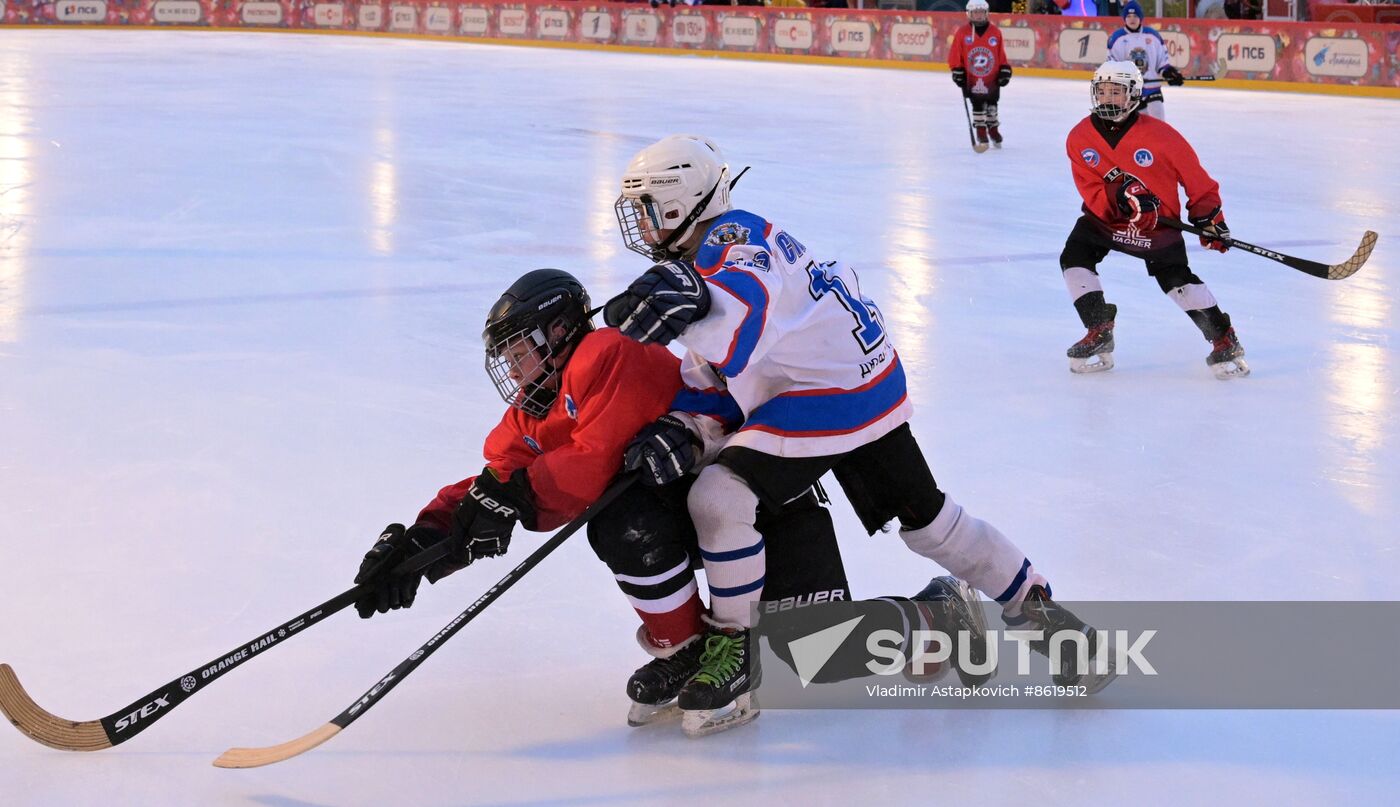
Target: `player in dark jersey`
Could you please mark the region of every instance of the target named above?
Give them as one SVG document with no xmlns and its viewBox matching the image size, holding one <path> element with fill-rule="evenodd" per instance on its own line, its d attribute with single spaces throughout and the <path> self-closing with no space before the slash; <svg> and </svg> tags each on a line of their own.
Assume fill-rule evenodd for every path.
<svg viewBox="0 0 1400 807">
<path fill-rule="evenodd" d="M 1111 369 L 1116 306 L 1106 302 L 1096 267 L 1111 250 L 1141 258 L 1160 287 L 1194 322 L 1213 348 L 1205 360 L 1219 379 L 1243 376 L 1250 372 L 1228 314 L 1223 312 L 1208 287 L 1190 269 L 1181 231 L 1158 225 L 1159 217 L 1179 218 L 1181 214 L 1178 185 L 1186 191 L 1189 222 L 1207 231 L 1200 243 L 1210 249 L 1225 253 L 1230 233 L 1223 216 L 1218 183 L 1205 171 L 1186 138 L 1164 121 L 1139 114 L 1143 78 L 1133 62 L 1107 62 L 1096 71 L 1091 87 L 1093 112 L 1072 129 L 1065 144 L 1075 183 L 1083 199 L 1082 214 L 1071 232 L 1060 258 L 1063 278 L 1088 334 L 1067 350 L 1073 372 L 1094 372 Z"/>
</svg>

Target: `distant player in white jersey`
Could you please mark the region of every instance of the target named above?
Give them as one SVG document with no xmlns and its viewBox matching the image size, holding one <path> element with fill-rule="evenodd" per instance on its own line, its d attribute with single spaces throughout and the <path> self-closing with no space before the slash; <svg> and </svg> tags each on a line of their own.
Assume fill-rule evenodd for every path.
<svg viewBox="0 0 1400 807">
<path fill-rule="evenodd" d="M 643 481 L 664 485 L 707 459 L 688 497 L 710 589 L 712 617 L 702 668 L 678 697 L 690 730 L 722 713 L 751 713 L 748 694 L 760 675 L 750 664 L 750 606 L 763 597 L 765 544 L 753 525 L 760 502 L 782 503 L 800 496 L 831 470 L 871 535 L 898 517 L 901 537 L 911 550 L 934 561 L 1002 604 L 1008 623 L 1093 631 L 1050 599 L 1050 587 L 1019 548 L 990 524 L 971 515 L 940 490 L 907 423 L 912 413 L 903 368 L 878 307 L 863 294 L 855 270 L 839 261 L 823 259 L 792 234 L 764 218 L 731 206 L 731 174 L 716 146 L 704 137 L 671 136 L 640 151 L 627 167 L 616 207 L 626 246 L 658 262 L 605 307 L 606 321 L 640 342 L 681 343 L 691 354 L 683 370 L 697 397 L 689 412 L 671 412 L 669 427 L 651 429 L 627 465 L 644 470 Z M 1111 675 L 1081 680 L 1092 691 L 1106 684 Z"/>
<path fill-rule="evenodd" d="M 1122 8 L 1124 27 L 1117 30 L 1109 38 L 1109 61 L 1131 61 L 1138 67 L 1144 78 L 1141 101 L 1141 113 L 1160 119 L 1165 120 L 1164 103 L 1161 87 L 1164 80 L 1172 86 L 1180 86 L 1184 81 L 1184 77 L 1170 62 L 1163 38 L 1154 28 L 1144 25 L 1144 16 L 1142 8 L 1136 0 L 1130 0 Z"/>
</svg>

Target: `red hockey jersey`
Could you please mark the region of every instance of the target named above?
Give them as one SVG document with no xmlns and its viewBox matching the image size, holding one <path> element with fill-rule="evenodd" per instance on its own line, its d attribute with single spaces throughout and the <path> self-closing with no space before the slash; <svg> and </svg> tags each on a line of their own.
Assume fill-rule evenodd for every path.
<svg viewBox="0 0 1400 807">
<path fill-rule="evenodd" d="M 948 62 L 950 69 L 961 67 L 967 72 L 967 91 L 973 95 L 987 94 L 996 89 L 996 77 L 1000 66 L 1008 64 L 1001 33 L 997 27 L 989 23 L 981 35 L 977 35 L 970 22 L 959 28 L 954 34 L 949 51 Z"/>
<path fill-rule="evenodd" d="M 1195 152 L 1179 132 L 1162 120 L 1140 114 L 1126 130 L 1107 133 L 1091 114 L 1074 127 L 1068 136 L 1066 146 L 1075 182 L 1084 201 L 1084 209 L 1106 223 L 1123 227 L 1126 222 L 1116 203 L 1117 183 L 1110 185 L 1103 178 L 1115 167 L 1136 177 L 1162 201 L 1160 215 L 1180 219 L 1181 211 L 1178 184 L 1186 190 L 1188 213 L 1193 216 L 1205 215 L 1221 204 L 1218 184 L 1203 168 Z"/>
<path fill-rule="evenodd" d="M 625 447 L 641 428 L 667 413 L 681 385 L 678 359 L 663 346 L 641 344 L 625 337 L 613 327 L 590 332 L 582 339 L 564 368 L 558 397 L 544 419 L 532 417 L 511 406 L 486 439 L 483 452 L 488 465 L 503 479 L 519 468 L 527 468 L 537 510 L 536 530 L 553 530 L 578 516 L 599 497 L 620 469 Z M 418 522 L 447 530 L 453 512 L 475 480 L 474 476 L 442 489 L 418 516 Z"/>
</svg>

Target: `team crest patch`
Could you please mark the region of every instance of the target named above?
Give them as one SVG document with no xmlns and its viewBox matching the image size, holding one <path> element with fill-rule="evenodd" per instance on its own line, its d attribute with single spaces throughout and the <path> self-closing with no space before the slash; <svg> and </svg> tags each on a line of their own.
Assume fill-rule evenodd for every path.
<svg viewBox="0 0 1400 807">
<path fill-rule="evenodd" d="M 564 394 L 564 402 L 566 413 L 571 419 L 577 420 L 578 414 L 577 405 L 569 394 Z"/>
<path fill-rule="evenodd" d="M 705 243 L 712 246 L 724 246 L 736 244 L 747 244 L 750 232 L 748 228 L 741 225 L 736 222 L 728 222 L 719 225 L 710 231 Z"/>
<path fill-rule="evenodd" d="M 989 45 L 993 47 L 997 46 L 998 40 L 996 36 L 989 38 Z"/>
<path fill-rule="evenodd" d="M 528 447 L 537 454 L 541 455 L 544 453 L 541 447 L 535 439 L 528 435 L 523 436 L 523 440 Z"/>
<path fill-rule="evenodd" d="M 1152 165 L 1154 161 L 1154 156 L 1150 150 L 1143 148 L 1134 152 L 1133 159 L 1140 167 L 1148 167 Z"/>
<path fill-rule="evenodd" d="M 968 72 L 978 77 L 987 77 L 991 75 L 994 58 L 992 51 L 986 47 L 979 46 L 971 50 L 968 55 L 967 60 L 969 66 Z"/>
<path fill-rule="evenodd" d="M 1081 157 L 1086 164 L 1091 167 L 1097 167 L 1100 161 L 1100 156 L 1097 151 L 1091 148 L 1087 148 L 1081 151 Z"/>
</svg>

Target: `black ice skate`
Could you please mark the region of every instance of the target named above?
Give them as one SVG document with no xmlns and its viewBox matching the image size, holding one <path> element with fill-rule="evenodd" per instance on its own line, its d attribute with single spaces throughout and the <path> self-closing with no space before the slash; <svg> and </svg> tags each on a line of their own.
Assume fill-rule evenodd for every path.
<svg viewBox="0 0 1400 807">
<path fill-rule="evenodd" d="M 1070 371 L 1079 374 L 1100 372 L 1112 369 L 1114 365 L 1112 354 L 1114 347 L 1113 329 L 1115 324 L 1116 306 L 1112 304 L 1105 304 L 1107 319 L 1088 328 L 1086 335 L 1068 349 L 1066 354 L 1070 361 Z"/>
<path fill-rule="evenodd" d="M 700 669 L 700 659 L 704 648 L 703 637 L 697 636 L 674 649 L 664 657 L 657 657 L 633 673 L 627 684 L 627 694 L 632 702 L 627 719 L 629 726 L 638 727 L 679 715 L 677 700 L 680 690 Z"/>
<path fill-rule="evenodd" d="M 992 146 L 998 149 L 1002 148 L 1003 139 L 998 126 L 988 126 L 988 133 Z"/>
<path fill-rule="evenodd" d="M 986 666 L 989 650 L 985 618 L 978 593 L 966 582 L 951 576 L 941 576 L 934 579 L 912 599 L 918 602 L 928 604 L 932 622 L 931 628 L 948 634 L 953 644 L 949 658 L 962 684 L 967 687 L 977 687 L 986 684 L 995 674 L 995 668 L 985 672 L 964 671 L 963 666 L 964 656 L 973 670 Z"/>
<path fill-rule="evenodd" d="M 1117 674 L 1112 650 L 1105 635 L 1100 646 L 1096 648 L 1098 632 L 1069 611 L 1052 600 L 1042 586 L 1034 585 L 1030 590 L 1022 606 L 1022 613 L 1034 628 L 1044 632 L 1042 640 L 1030 642 L 1030 648 L 1049 658 L 1051 638 L 1060 631 L 1073 631 L 1084 634 L 1088 641 L 1089 657 L 1088 670 L 1078 670 L 1077 655 L 1072 649 L 1073 644 L 1067 640 L 1062 646 L 1061 670 L 1052 675 L 1054 682 L 1062 686 L 1084 686 L 1087 694 L 1096 693 L 1108 685 Z"/>
<path fill-rule="evenodd" d="M 759 684 L 760 674 L 752 650 L 750 631 L 735 625 L 711 622 L 711 629 L 702 637 L 703 651 L 700 660 L 700 670 L 680 691 L 677 699 L 682 712 L 682 728 L 689 737 L 703 736 L 750 722 L 759 715 L 759 709 L 752 692 Z"/>
<path fill-rule="evenodd" d="M 1206 363 L 1212 370 L 1217 378 L 1222 380 L 1246 376 L 1251 371 L 1244 359 L 1244 350 L 1235 333 L 1233 327 L 1229 327 L 1221 336 L 1212 342 L 1213 350 L 1206 359 Z"/>
</svg>

